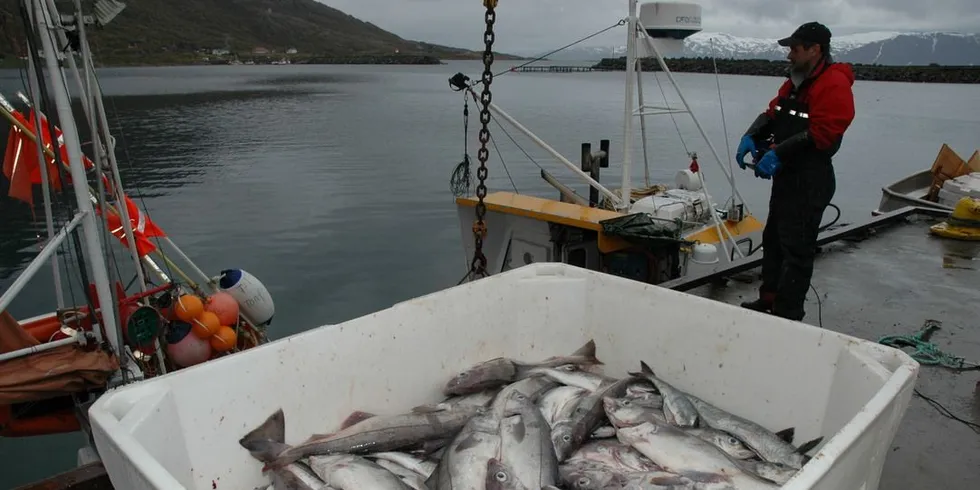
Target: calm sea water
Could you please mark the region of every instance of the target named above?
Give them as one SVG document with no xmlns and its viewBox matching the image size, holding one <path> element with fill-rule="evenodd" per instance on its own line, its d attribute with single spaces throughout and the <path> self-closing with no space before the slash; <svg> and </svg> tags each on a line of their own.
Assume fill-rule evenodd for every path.
<svg viewBox="0 0 980 490">
<path fill-rule="evenodd" d="M 466 270 L 449 178 L 463 154 L 463 96 L 450 90 L 446 79 L 459 70 L 479 79 L 481 62 L 455 62 L 440 66 L 276 66 L 110 69 L 100 72 L 111 124 L 116 128 L 123 178 L 132 197 L 142 196 L 152 218 L 209 274 L 230 267 L 243 267 L 262 280 L 276 299 L 277 315 L 270 332 L 274 339 L 325 324 L 336 323 L 455 284 Z M 857 82 L 854 87 L 858 113 L 836 160 L 838 192 L 834 200 L 848 222 L 868 217 L 879 200 L 881 186 L 931 164 L 943 142 L 967 158 L 980 143 L 980 86 Z M 577 161 L 581 143 L 612 139 L 612 164 L 601 179 L 618 188 L 622 146 L 624 81 L 622 73 L 514 74 L 498 77 L 492 85 L 495 102 L 572 161 Z M 739 136 L 778 88 L 779 78 L 726 76 L 720 78 L 727 128 L 724 134 L 715 76 L 677 73 L 676 78 L 727 166 Z M 729 188 L 688 115 L 677 115 L 677 127 L 667 115 L 648 119 L 652 176 L 666 180 L 689 163 L 680 138 L 699 155 L 712 193 L 720 203 L 729 197 Z M 0 485 L 6 489 L 74 466 L 79 435 L 0 441 Z M 26 205 L 7 199 L 5 183 L 0 201 L 0 290 L 5 290 L 35 253 L 44 227 L 39 197 L 36 222 Z M 494 123 L 491 129 L 503 159 L 491 148 L 490 187 L 546 196 L 557 193 L 540 179 L 539 170 Z M 45 268 L 9 309 L 17 318 L 43 313 L 54 308 L 51 273 Z M 536 162 L 583 193 L 587 187 L 527 138 L 506 126 L 508 131 Z M 737 185 L 754 213 L 765 215 L 769 183 L 737 170 Z M 10 99 L 23 86 L 18 71 L 0 71 L 0 91 Z M 470 105 L 470 156 L 476 164 L 478 106 Z M 644 92 L 650 104 L 664 101 L 653 74 L 648 74 Z M 635 184 L 643 181 L 642 161 L 634 166 Z M 668 100 L 678 100 L 661 75 Z M 641 156 L 638 138 L 633 157 Z"/>
</svg>

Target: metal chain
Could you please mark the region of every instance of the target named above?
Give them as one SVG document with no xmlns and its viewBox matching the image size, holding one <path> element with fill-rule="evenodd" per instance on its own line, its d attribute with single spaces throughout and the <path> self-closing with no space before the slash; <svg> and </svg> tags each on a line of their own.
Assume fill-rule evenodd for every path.
<svg viewBox="0 0 980 490">
<path fill-rule="evenodd" d="M 473 226 L 475 249 L 474 255 L 471 265 L 471 275 L 487 277 L 487 259 L 483 252 L 483 241 L 487 233 L 487 229 L 485 221 L 486 207 L 484 200 L 487 194 L 487 188 L 485 182 L 488 176 L 488 170 L 486 164 L 489 157 L 489 151 L 487 145 L 490 140 L 490 133 L 488 128 L 491 118 L 489 108 L 492 98 L 490 87 L 493 77 L 491 67 L 494 57 L 492 48 L 495 38 L 494 29 L 496 0 L 483 0 L 486 8 L 486 30 L 484 35 L 485 49 L 483 55 L 484 69 L 481 81 L 483 86 L 480 98 L 482 106 L 480 113 L 481 128 L 479 132 L 479 139 L 481 146 L 478 152 L 478 159 L 480 163 L 477 173 L 479 182 L 476 192 L 478 200 L 476 211 L 477 218 Z"/>
</svg>

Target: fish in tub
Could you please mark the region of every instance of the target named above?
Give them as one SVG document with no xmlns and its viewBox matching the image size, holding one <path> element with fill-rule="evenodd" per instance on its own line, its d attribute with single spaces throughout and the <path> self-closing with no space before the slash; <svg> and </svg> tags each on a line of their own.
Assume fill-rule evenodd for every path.
<svg viewBox="0 0 980 490">
<path fill-rule="evenodd" d="M 805 454 L 821 443 L 823 437 L 795 446 L 793 428 L 774 433 L 759 424 L 727 412 L 669 384 L 640 359 L 639 370 L 619 379 L 604 375 L 592 340 L 571 354 L 532 362 L 502 357 L 482 362 L 453 376 L 443 386 L 444 401 L 414 408 L 410 413 L 387 414 L 353 413 L 333 434 L 315 434 L 293 447 L 284 443 L 286 417 L 281 408 L 238 441 L 261 463 L 272 478 L 271 489 L 361 490 L 562 489 L 775 489 L 786 483 L 811 459 Z"/>
</svg>

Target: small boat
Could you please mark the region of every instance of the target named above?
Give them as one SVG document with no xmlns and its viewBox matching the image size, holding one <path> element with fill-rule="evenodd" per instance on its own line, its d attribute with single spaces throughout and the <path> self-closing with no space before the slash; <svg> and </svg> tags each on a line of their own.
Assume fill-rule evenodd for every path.
<svg viewBox="0 0 980 490">
<path fill-rule="evenodd" d="M 600 182 L 600 169 L 610 167 L 610 140 L 602 140 L 596 152 L 590 143 L 583 143 L 581 163 L 577 166 L 490 100 L 489 87 L 484 86 L 482 95 L 476 89 L 483 81 L 472 83 L 462 72 L 449 80 L 454 90 L 464 92 L 465 103 L 487 101 L 480 118 L 485 128 L 491 117 L 499 118 L 532 140 L 589 186 L 588 196 L 580 195 L 542 168 L 541 177 L 558 191 L 558 198 L 545 198 L 504 191 L 487 193 L 484 172 L 474 195 L 472 191 L 468 156 L 454 173 L 453 184 L 468 269 L 484 277 L 535 262 L 560 262 L 623 276 L 653 285 L 685 276 L 697 264 L 727 263 L 751 254 L 754 244 L 760 245 L 763 222 L 750 213 L 735 184 L 731 159 L 719 156 L 664 60 L 663 52 L 680 48 L 685 38 L 701 30 L 701 6 L 693 3 L 644 3 L 638 14 L 638 0 L 629 0 L 629 16 L 620 23 L 627 26 L 627 48 L 625 80 L 624 138 L 622 144 L 622 181 L 619 189 L 610 189 Z M 705 166 L 682 139 L 688 159 L 679 166 L 673 182 L 651 182 L 645 117 L 689 114 L 731 189 L 731 195 L 721 206 L 707 189 Z M 643 60 L 657 62 L 680 100 L 680 106 L 670 106 L 665 92 L 663 105 L 650 104 L 643 99 Z M 634 120 L 639 120 L 645 168 L 645 184 L 637 189 L 632 182 Z M 485 147 L 480 149 L 484 164 L 489 152 Z"/>
<path fill-rule="evenodd" d="M 898 210 L 908 206 L 912 206 L 949 212 L 953 211 L 956 201 L 956 196 L 950 196 L 946 199 L 942 199 L 944 193 L 941 189 L 944 182 L 950 179 L 960 177 L 971 172 L 980 172 L 980 152 L 975 152 L 969 161 L 965 161 L 945 143 L 940 149 L 932 168 L 918 171 L 882 188 L 882 195 L 878 208 L 872 212 L 876 216 Z"/>
<path fill-rule="evenodd" d="M 9 181 L 9 196 L 27 204 L 22 213 L 31 212 L 38 186 L 43 196 L 47 236 L 43 238 L 39 253 L 0 297 L 0 437 L 28 437 L 83 431 L 87 442 L 79 451 L 79 461 L 99 460 L 88 424 L 88 407 L 109 390 L 201 364 L 267 343 L 267 330 L 275 311 L 271 296 L 259 280 L 240 267 L 207 275 L 182 251 L 140 205 L 139 189 L 134 200 L 124 189 L 86 33 L 92 25 L 104 26 L 126 7 L 116 0 L 98 0 L 88 16 L 78 2 L 69 14 L 61 14 L 53 1 L 23 0 L 28 47 L 27 70 L 30 94 L 8 99 L 0 93 L 0 115 L 11 124 L 3 159 L 3 177 Z M 54 280 L 50 312 L 29 318 L 16 318 L 7 310 L 30 279 L 49 266 Z M 92 152 L 85 155 L 79 136 L 83 127 L 92 140 L 84 143 Z M 80 99 L 84 114 L 76 115 L 71 104 L 73 96 Z M 68 79 L 76 80 L 75 93 L 69 92 Z M 75 281 L 86 287 L 70 289 Z"/>
</svg>

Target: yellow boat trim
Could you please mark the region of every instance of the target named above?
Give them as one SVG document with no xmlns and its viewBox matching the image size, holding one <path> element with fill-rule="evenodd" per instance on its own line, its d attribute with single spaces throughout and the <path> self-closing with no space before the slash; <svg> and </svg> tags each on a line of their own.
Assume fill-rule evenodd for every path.
<svg viewBox="0 0 980 490">
<path fill-rule="evenodd" d="M 980 227 L 960 226 L 951 225 L 947 222 L 943 222 L 930 227 L 930 232 L 935 235 L 940 237 L 968 241 L 980 241 Z"/>
<path fill-rule="evenodd" d="M 534 219 L 598 232 L 598 247 L 601 253 L 610 253 L 633 246 L 624 239 L 603 235 L 601 221 L 623 216 L 623 213 L 526 195 L 503 191 L 486 195 L 484 201 L 489 211 Z M 723 222 L 733 236 L 737 236 L 762 230 L 764 225 L 752 216 L 748 216 L 738 223 Z M 712 227 L 685 237 L 689 240 L 705 243 L 716 243 L 720 240 L 716 228 Z M 473 197 L 457 197 L 456 202 L 458 206 L 475 207 L 478 201 Z"/>
<path fill-rule="evenodd" d="M 619 212 L 585 206 L 504 191 L 489 194 L 483 199 L 489 211 L 530 218 L 536 220 L 554 223 L 598 232 L 598 247 L 601 253 L 609 253 L 632 247 L 630 243 L 618 237 L 609 237 L 602 233 L 601 221 L 623 216 Z M 459 206 L 475 207 L 478 201 L 472 197 L 457 197 L 456 202 Z"/>
<path fill-rule="evenodd" d="M 760 231 L 764 229 L 764 224 L 754 217 L 750 215 L 746 215 L 743 220 L 737 223 L 733 223 L 726 220 L 722 222 L 732 236 L 737 239 L 739 236 Z M 716 227 L 712 226 L 710 228 L 685 236 L 688 241 L 697 241 L 703 243 L 717 243 L 721 241 Z"/>
</svg>

